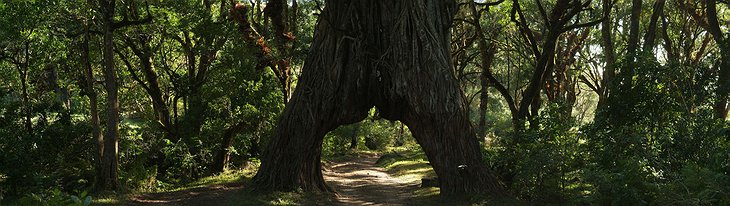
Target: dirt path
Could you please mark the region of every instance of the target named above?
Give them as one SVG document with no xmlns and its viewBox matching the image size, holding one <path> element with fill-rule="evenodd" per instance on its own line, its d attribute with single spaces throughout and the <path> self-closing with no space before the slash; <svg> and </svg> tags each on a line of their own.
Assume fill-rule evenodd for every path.
<svg viewBox="0 0 730 206">
<path fill-rule="evenodd" d="M 325 181 L 339 193 L 335 197 L 329 196 L 304 197 L 305 204 L 326 205 L 407 205 L 410 197 L 418 187 L 418 183 L 408 183 L 391 176 L 385 172 L 383 168 L 376 166 L 377 156 L 364 154 L 357 158 L 329 162 L 323 172 Z M 131 196 L 125 205 L 263 205 L 268 203 L 260 200 L 253 200 L 254 196 L 247 196 L 243 183 L 229 183 L 231 184 L 213 185 L 172 192 L 142 194 Z"/>
<path fill-rule="evenodd" d="M 342 161 L 333 162 L 323 173 L 326 182 L 335 189 L 338 193 L 336 201 L 342 205 L 404 205 L 408 204 L 409 198 L 418 187 L 418 183 L 408 183 L 389 175 L 381 168 L 375 165 L 377 158 L 376 156 L 362 156 L 359 158 Z"/>
</svg>

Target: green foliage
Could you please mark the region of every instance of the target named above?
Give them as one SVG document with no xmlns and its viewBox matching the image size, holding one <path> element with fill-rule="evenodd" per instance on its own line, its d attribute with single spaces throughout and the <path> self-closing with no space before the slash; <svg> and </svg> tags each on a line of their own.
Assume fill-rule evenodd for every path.
<svg viewBox="0 0 730 206">
<path fill-rule="evenodd" d="M 362 121 L 354 124 L 341 126 L 330 132 L 325 137 L 323 143 L 323 155 L 330 156 L 346 154 L 349 150 L 353 136 L 357 138 L 357 149 L 364 149 L 376 151 L 382 151 L 391 146 L 400 146 L 404 144 L 407 139 L 412 140 L 410 132 L 402 123 L 395 121 L 389 121 L 378 117 L 373 108 L 369 117 Z"/>
<path fill-rule="evenodd" d="M 711 189 L 710 185 L 699 189 L 686 186 L 707 184 L 706 180 L 694 178 L 697 173 L 704 173 L 719 179 L 728 172 L 728 141 L 725 122 L 712 119 L 711 97 L 707 90 L 713 82 L 704 71 L 709 70 L 698 65 L 671 65 L 663 66 L 648 60 L 644 56 L 639 63 L 627 64 L 622 68 L 634 68 L 635 76 L 619 76 L 621 84 L 614 86 L 624 92 L 617 93 L 609 99 L 609 106 L 603 111 L 599 111 L 600 118 L 584 128 L 588 141 L 587 148 L 591 153 L 587 174 L 587 182 L 593 185 L 590 201 L 603 204 L 653 203 L 657 202 L 686 201 L 694 199 L 705 189 Z M 722 198 L 710 198 L 696 201 L 697 205 L 704 201 L 713 204 L 719 204 Z M 711 194 L 726 194 L 728 189 L 725 184 Z M 684 192 L 679 192 L 678 188 L 684 188 Z"/>
<path fill-rule="evenodd" d="M 86 149 L 94 144 L 88 135 L 89 127 L 85 123 L 76 121 L 68 122 L 62 120 L 62 115 L 58 113 L 66 111 L 55 111 L 44 106 L 35 105 L 32 113 L 47 116 L 46 120 L 39 118 L 32 134 L 29 134 L 19 122 L 22 107 L 17 99 L 13 97 L 13 93 L 0 93 L 0 105 L 3 109 L 0 113 L 0 136 L 0 150 L 4 152 L 0 153 L 0 174 L 5 175 L 0 183 L 0 187 L 6 197 L 16 197 L 39 189 L 59 186 L 65 190 L 77 190 L 86 188 L 90 180 L 93 180 L 91 160 L 91 150 Z"/>
<path fill-rule="evenodd" d="M 398 138 L 402 139 L 411 135 L 405 131 L 400 131 L 400 123 L 392 121 L 388 121 L 383 119 L 375 119 L 375 117 L 372 117 L 373 119 L 362 121 L 362 127 L 361 132 L 364 142 L 365 147 L 371 150 L 380 150 L 384 149 L 388 146 L 393 146 Z"/>
<path fill-rule="evenodd" d="M 666 183 L 661 191 L 657 200 L 658 205 L 676 204 L 687 205 L 726 205 L 730 204 L 730 188 L 727 187 L 730 185 L 730 176 L 726 173 L 719 172 L 711 169 L 705 168 L 692 164 L 688 164 L 682 168 L 677 177 Z"/>
<path fill-rule="evenodd" d="M 619 65 L 625 71 L 629 68 L 633 68 L 633 76 L 626 72 L 619 75 L 613 89 L 620 92 L 612 93 L 606 107 L 599 111 L 594 122 L 578 128 L 572 116 L 565 115 L 563 105 L 548 105 L 535 120 L 540 126 L 499 138 L 496 145 L 487 148 L 485 155 L 489 163 L 497 170 L 508 185 L 510 190 L 520 198 L 543 203 L 561 204 L 638 205 L 659 205 L 672 204 L 695 205 L 727 205 L 727 195 L 730 190 L 727 173 L 730 163 L 730 143 L 725 122 L 714 119 L 712 108 L 713 96 L 712 89 L 715 81 L 707 68 L 700 65 L 659 64 L 644 57 L 638 62 Z"/>
<path fill-rule="evenodd" d="M 82 192 L 77 195 L 70 195 L 63 193 L 58 189 L 54 189 L 49 193 L 45 195 L 31 194 L 24 197 L 19 200 L 17 204 L 24 206 L 87 206 L 91 205 L 92 201 L 92 197 L 87 195 L 86 191 Z"/>
<path fill-rule="evenodd" d="M 581 147 L 585 139 L 575 131 L 573 120 L 563 115 L 563 108 L 559 105 L 551 105 L 536 118 L 540 124 L 539 128 L 514 134 L 509 138 L 502 138 L 498 143 L 498 147 L 494 147 L 487 150 L 487 158 L 490 163 L 495 166 L 509 185 L 509 189 L 522 198 L 547 203 L 563 203 L 580 195 L 585 186 L 581 181 L 582 175 L 581 167 L 585 164 L 586 154 Z"/>
</svg>

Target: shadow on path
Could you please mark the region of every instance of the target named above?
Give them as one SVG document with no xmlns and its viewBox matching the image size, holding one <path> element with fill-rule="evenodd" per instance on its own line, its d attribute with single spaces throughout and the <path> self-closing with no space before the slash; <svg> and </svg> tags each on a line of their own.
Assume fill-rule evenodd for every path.
<svg viewBox="0 0 730 206">
<path fill-rule="evenodd" d="M 393 177 L 386 173 L 384 169 L 375 165 L 378 158 L 374 155 L 362 154 L 359 158 L 331 162 L 328 168 L 323 171 L 325 181 L 337 191 L 336 203 L 343 205 L 405 205 L 409 204 L 409 198 L 418 187 L 418 183 L 406 182 L 397 178 Z"/>
</svg>

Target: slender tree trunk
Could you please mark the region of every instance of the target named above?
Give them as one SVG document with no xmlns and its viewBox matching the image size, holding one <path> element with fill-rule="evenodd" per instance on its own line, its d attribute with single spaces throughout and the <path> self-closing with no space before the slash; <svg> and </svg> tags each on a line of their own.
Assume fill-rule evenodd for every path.
<svg viewBox="0 0 730 206">
<path fill-rule="evenodd" d="M 116 190 L 118 187 L 118 119 L 119 112 L 118 93 L 113 49 L 114 50 L 113 34 L 114 30 L 114 16 L 115 0 L 103 0 L 101 6 L 103 17 L 103 69 L 105 88 L 107 92 L 106 115 L 106 127 L 104 135 L 103 148 L 103 154 L 101 164 L 97 166 L 101 168 L 101 176 L 97 177 L 96 186 L 97 190 Z"/>
<path fill-rule="evenodd" d="M 604 14 L 605 19 L 601 23 L 601 44 L 605 60 L 605 65 L 604 70 L 602 75 L 602 79 L 599 89 L 598 87 L 599 95 L 598 108 L 603 108 L 608 97 L 610 92 L 610 88 L 613 80 L 616 74 L 615 67 L 615 60 L 616 60 L 614 48 L 612 26 L 613 21 L 611 15 L 611 0 L 603 0 Z"/>
<path fill-rule="evenodd" d="M 299 8 L 298 1 L 296 0 L 291 0 L 291 7 L 290 18 L 289 23 L 291 32 L 295 34 L 295 36 L 298 30 L 298 24 Z"/>
<path fill-rule="evenodd" d="M 352 132 L 350 136 L 351 138 L 351 140 L 349 148 L 351 150 L 356 150 L 358 145 L 359 139 L 358 133 L 360 129 L 360 123 L 355 123 L 353 126 Z"/>
<path fill-rule="evenodd" d="M 183 140 L 187 143 L 191 143 L 193 137 L 198 137 L 200 134 L 204 120 L 206 106 L 203 100 L 201 88 L 194 88 L 189 91 L 187 108 L 185 116 L 183 118 L 183 130 L 182 134 L 187 137 Z"/>
<path fill-rule="evenodd" d="M 71 113 L 70 109 L 71 101 L 69 91 L 67 88 L 62 88 L 58 83 L 58 71 L 56 66 L 52 63 L 48 63 L 45 69 L 45 73 L 46 83 L 55 94 L 54 104 L 60 106 L 60 111 L 61 115 L 59 121 L 68 129 L 71 125 Z"/>
<path fill-rule="evenodd" d="M 728 113 L 728 98 L 730 91 L 730 44 L 727 42 L 722 42 L 720 46 L 721 55 L 721 59 L 719 75 L 718 82 L 718 87 L 716 92 L 717 98 L 714 108 L 716 119 L 726 120 Z"/>
<path fill-rule="evenodd" d="M 655 45 L 655 40 L 656 38 L 659 18 L 663 15 L 664 6 L 665 4 L 665 0 L 656 0 L 653 6 L 653 12 L 651 17 L 649 26 L 645 34 L 645 38 L 644 44 L 642 50 L 645 52 L 652 52 Z"/>
<path fill-rule="evenodd" d="M 92 138 L 97 141 L 95 158 L 96 172 L 96 177 L 101 177 L 103 173 L 101 165 L 102 165 L 102 160 L 104 149 L 104 141 L 101 131 L 101 126 L 98 107 L 98 98 L 97 93 L 94 87 L 95 81 L 93 71 L 89 54 L 90 38 L 89 26 L 86 25 L 84 36 L 84 39 L 81 45 L 81 62 L 84 68 L 84 85 L 82 85 L 84 94 L 89 98 L 90 116 L 90 123 L 92 127 Z"/>
<path fill-rule="evenodd" d="M 640 23 L 642 7 L 642 0 L 632 0 L 632 5 L 630 18 L 629 33 L 629 37 L 627 45 L 627 55 L 629 58 L 634 58 L 639 44 L 639 35 Z M 635 60 L 631 59 L 632 63 Z"/>
<path fill-rule="evenodd" d="M 728 112 L 727 103 L 728 105 L 728 97 L 730 93 L 730 43 L 722 32 L 718 19 L 716 0 L 706 0 L 707 23 L 709 32 L 712 34 L 720 50 L 720 64 L 718 80 L 718 86 L 716 92 L 716 101 L 714 106 L 715 118 L 723 120 L 726 120 Z"/>
<path fill-rule="evenodd" d="M 538 122 L 530 119 L 536 115 L 539 110 L 541 103 L 539 99 L 540 97 L 540 92 L 542 87 L 545 82 L 545 76 L 551 69 L 555 65 L 551 63 L 554 61 L 557 41 L 561 33 L 562 25 L 553 25 L 553 28 L 549 29 L 546 39 L 543 45 L 543 50 L 536 63 L 535 70 L 533 73 L 529 84 L 523 95 L 523 99 L 520 101 L 518 117 L 520 122 L 530 121 L 530 127 L 536 127 Z"/>
<path fill-rule="evenodd" d="M 404 130 L 405 125 L 401 122 L 399 122 L 399 130 L 398 134 L 396 138 L 395 145 L 397 147 L 403 146 L 405 143 Z"/>
<path fill-rule="evenodd" d="M 17 65 L 21 83 L 21 93 L 23 106 L 24 116 L 24 123 L 27 134 L 32 136 L 33 132 L 32 115 L 32 111 L 30 103 L 30 99 L 28 89 L 28 74 L 27 57 L 28 59 L 27 51 L 25 57 L 27 62 Z M 27 50 L 28 45 L 26 45 L 26 50 Z"/>
<path fill-rule="evenodd" d="M 552 97 L 551 101 L 559 104 L 560 108 L 560 113 L 563 119 L 569 119 L 572 117 L 572 113 L 576 98 L 576 86 L 575 88 L 576 79 L 570 71 L 570 67 L 574 65 L 577 60 L 576 58 L 578 51 L 582 49 L 586 40 L 591 32 L 591 28 L 586 28 L 581 31 L 577 31 L 567 36 L 564 47 L 560 48 L 557 56 L 555 62 L 552 81 L 547 81 L 548 88 L 545 89 L 548 94 L 548 98 Z"/>
<path fill-rule="evenodd" d="M 265 11 L 268 18 L 272 20 L 275 29 L 274 44 L 280 52 L 279 56 L 274 56 L 264 37 L 253 28 L 253 24 L 248 20 L 246 12 L 248 10 L 244 4 L 235 4 L 234 10 L 241 13 L 233 15 L 235 21 L 239 22 L 239 30 L 243 33 L 247 44 L 251 47 L 255 49 L 255 53 L 257 60 L 256 70 L 261 70 L 268 66 L 278 79 L 283 97 L 284 104 L 287 104 L 291 95 L 291 79 L 290 56 L 291 44 L 294 40 L 293 33 L 289 32 L 284 21 L 285 15 L 284 9 L 286 4 L 283 0 L 274 0 L 267 5 Z"/>
<path fill-rule="evenodd" d="M 162 89 L 159 86 L 158 77 L 152 66 L 152 58 L 148 56 L 148 57 L 142 59 L 142 65 L 143 73 L 149 86 L 149 91 L 148 93 L 152 101 L 153 105 L 153 110 L 155 110 L 156 115 L 161 127 L 165 132 L 166 138 L 176 142 L 178 138 L 174 130 L 172 125 L 170 111 L 163 97 Z"/>
<path fill-rule="evenodd" d="M 328 0 L 317 25 L 315 36 L 298 85 L 278 124 L 276 131 L 262 158 L 262 164 L 253 181 L 259 189 L 290 190 L 301 188 L 307 191 L 333 191 L 324 182 L 321 171 L 320 155 L 324 135 L 338 126 L 361 121 L 373 105 L 378 108 L 382 117 L 391 120 L 400 120 L 408 126 L 425 152 L 439 179 L 442 194 L 447 195 L 490 193 L 494 195 L 506 195 L 504 188 L 482 159 L 474 131 L 466 113 L 466 101 L 451 70 L 449 43 L 451 21 L 456 7 L 455 2 L 443 0 L 404 1 L 368 0 Z"/>
<path fill-rule="evenodd" d="M 497 51 L 497 47 L 495 44 L 489 43 L 480 22 L 480 17 L 476 7 L 476 2 L 470 2 L 470 7 L 474 24 L 478 39 L 477 42 L 480 53 L 481 66 L 480 83 L 481 88 L 479 110 L 479 119 L 477 131 L 479 141 L 484 142 L 486 134 L 488 130 L 486 116 L 487 114 L 489 94 L 488 90 L 490 86 L 490 78 L 492 64 Z"/>
<path fill-rule="evenodd" d="M 135 70 L 129 65 L 127 65 L 133 79 L 139 83 L 144 89 L 150 98 L 155 115 L 164 133 L 164 138 L 176 142 L 180 139 L 176 134 L 171 118 L 170 110 L 164 99 L 162 90 L 160 86 L 158 75 L 154 68 L 153 59 L 154 52 L 145 37 L 140 37 L 138 43 L 140 44 L 136 46 L 136 42 L 130 38 L 126 38 L 125 41 L 129 47 L 137 57 L 140 63 L 140 69 L 143 75 L 144 80 L 137 76 Z"/>
<path fill-rule="evenodd" d="M 225 170 L 230 158 L 230 149 L 233 144 L 233 138 L 239 133 L 247 126 L 247 122 L 240 122 L 236 124 L 225 130 L 222 139 L 221 145 L 216 154 L 213 165 L 212 170 L 213 173 L 221 173 Z"/>
</svg>

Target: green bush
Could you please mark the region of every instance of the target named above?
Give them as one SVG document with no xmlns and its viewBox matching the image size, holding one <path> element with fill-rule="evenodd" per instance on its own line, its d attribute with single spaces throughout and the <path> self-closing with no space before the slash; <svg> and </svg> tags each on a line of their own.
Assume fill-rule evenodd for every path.
<svg viewBox="0 0 730 206">
<path fill-rule="evenodd" d="M 87 192 L 82 192 L 77 195 L 69 195 L 62 192 L 58 189 L 54 189 L 47 194 L 43 195 L 34 194 L 32 193 L 18 200 L 18 204 L 22 206 L 87 206 L 91 205 L 92 201 L 92 197 L 87 195 Z"/>
<path fill-rule="evenodd" d="M 516 133 L 510 137 L 499 139 L 496 146 L 486 151 L 488 160 L 502 176 L 511 191 L 521 198 L 547 203 L 564 203 L 576 197 L 585 189 L 581 179 L 583 174 L 581 169 L 584 165 L 585 153 L 581 152 L 581 143 L 585 140 L 575 131 L 572 120 L 563 115 L 560 105 L 551 105 L 538 116 L 539 128 Z"/>
</svg>

